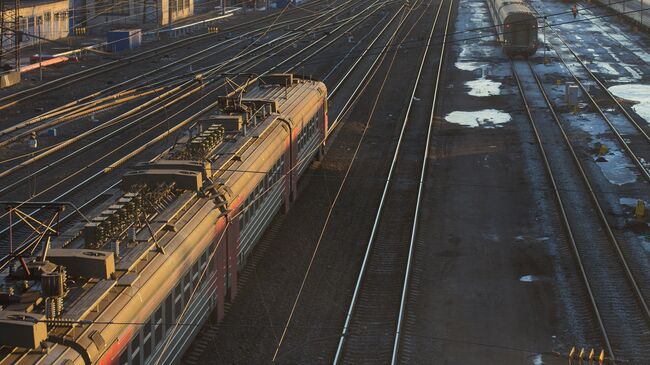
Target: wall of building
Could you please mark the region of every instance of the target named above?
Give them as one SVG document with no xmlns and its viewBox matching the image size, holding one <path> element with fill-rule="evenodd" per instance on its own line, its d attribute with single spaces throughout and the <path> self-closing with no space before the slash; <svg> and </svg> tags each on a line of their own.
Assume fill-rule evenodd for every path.
<svg viewBox="0 0 650 365">
<path fill-rule="evenodd" d="M 113 29 L 120 27 L 138 27 L 144 24 L 167 26 L 178 20 L 194 15 L 194 0 L 87 0 L 87 21 L 89 28 L 94 29 L 99 27 Z"/>
<path fill-rule="evenodd" d="M 50 40 L 54 40 L 67 37 L 69 33 L 69 5 L 68 0 L 32 3 L 29 2 L 23 3 L 20 9 L 20 30 L 24 33 L 22 41 L 22 46 L 32 45 L 38 43 L 38 36 Z"/>
</svg>

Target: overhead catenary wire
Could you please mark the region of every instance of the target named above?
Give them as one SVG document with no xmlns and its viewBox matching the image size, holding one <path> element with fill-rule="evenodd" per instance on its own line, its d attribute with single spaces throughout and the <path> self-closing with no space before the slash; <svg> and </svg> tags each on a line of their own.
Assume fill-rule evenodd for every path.
<svg viewBox="0 0 650 365">
<path fill-rule="evenodd" d="M 312 63 L 310 62 L 305 62 L 308 63 Z M 7 214 L 5 212 L 5 214 L 3 216 Z M 582 21 L 584 21 L 583 19 Z M 408 42 L 408 41 L 407 40 L 407 42 Z"/>
<path fill-rule="evenodd" d="M 582 19 L 578 21 L 585 21 L 593 18 L 588 18 L 590 19 Z M 305 64 L 310 64 L 313 62 L 305 62 Z M 464 41 L 468 39 L 462 39 L 458 41 Z M 576 22 L 574 21 L 570 21 L 572 22 L 568 22 L 571 23 Z M 480 37 L 477 38 L 483 38 L 484 36 Z M 601 17 L 605 17 L 607 16 L 603 16 Z"/>
<path fill-rule="evenodd" d="M 54 39 L 49 39 L 43 36 L 39 36 L 35 34 L 27 33 L 23 33 L 46 42 L 63 47 L 69 47 L 69 44 L 65 43 L 64 38 Z M 296 5 L 289 7 L 289 6 L 282 8 L 282 12 L 287 10 L 298 9 L 298 10 L 317 4 L 322 0 L 315 0 L 302 5 Z M 97 50 L 91 46 L 89 47 L 83 47 L 82 50 L 101 54 L 106 56 L 109 55 L 114 59 L 121 59 L 116 55 Z M 170 25 L 161 25 L 151 29 L 141 29 L 138 33 L 152 32 L 169 29 Z M 117 41 L 103 42 L 99 44 L 103 46 L 107 46 L 121 40 L 115 40 Z M 34 45 L 29 44 L 19 46 L 19 49 L 24 49 L 32 47 Z M 8 32 L 13 30 L 9 28 L 0 28 Z M 208 0 L 209 3 L 213 1 L 217 2 L 222 0 Z M 97 27 L 105 25 L 103 24 L 98 24 Z M 13 46 L 11 50 L 16 49 Z M 244 1 L 240 4 L 246 3 Z"/>
</svg>

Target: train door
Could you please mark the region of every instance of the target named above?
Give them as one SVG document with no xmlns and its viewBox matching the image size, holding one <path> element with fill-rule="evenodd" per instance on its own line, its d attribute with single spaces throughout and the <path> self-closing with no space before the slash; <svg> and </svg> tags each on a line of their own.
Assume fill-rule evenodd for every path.
<svg viewBox="0 0 650 365">
<path fill-rule="evenodd" d="M 512 34 L 512 45 L 515 47 L 527 47 L 529 44 L 531 30 L 527 22 L 519 22 L 512 24 L 511 28 Z"/>
</svg>

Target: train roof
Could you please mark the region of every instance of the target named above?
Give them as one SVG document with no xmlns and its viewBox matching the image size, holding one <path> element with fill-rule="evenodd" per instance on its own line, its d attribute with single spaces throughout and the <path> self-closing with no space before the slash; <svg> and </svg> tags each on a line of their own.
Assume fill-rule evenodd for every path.
<svg viewBox="0 0 650 365">
<path fill-rule="evenodd" d="M 519 14 L 526 15 L 530 17 L 536 17 L 527 3 L 521 0 L 495 0 L 494 4 L 496 8 L 502 15 Z"/>
<path fill-rule="evenodd" d="M 197 217 L 220 208 L 217 199 L 226 205 L 237 193 L 231 191 L 223 179 L 232 178 L 232 169 L 246 162 L 246 151 L 261 143 L 265 135 L 284 127 L 287 135 L 323 105 L 327 97 L 324 83 L 288 74 L 261 76 L 241 92 L 232 93 L 219 99 L 219 107 L 196 121 L 193 132 L 182 135 L 171 148 L 154 160 L 139 164 L 123 176 L 121 186 L 104 192 L 103 203 L 53 239 L 44 261 L 37 255 L 24 254 L 25 262 L 32 276 L 28 276 L 22 266 L 13 263 L 0 273 L 4 283 L 0 298 L 0 333 L 15 331 L 17 321 L 21 331 L 29 335 L 19 342 L 0 335 L 0 363 L 33 363 L 47 355 L 40 349 L 48 334 L 61 334 L 67 331 L 58 326 L 67 321 L 78 325 L 80 321 L 99 319 L 93 310 L 128 289 L 131 296 L 136 295 L 140 284 L 134 286 L 149 265 L 162 264 L 166 258 L 153 259 L 160 256 L 170 257 L 187 239 L 179 233 L 190 222 L 180 219 L 181 215 L 193 209 Z M 133 223 L 134 213 L 146 216 L 146 223 L 133 230 L 125 227 L 129 220 Z M 61 312 L 50 308 L 46 297 L 60 297 Z M 149 213 L 147 199 L 155 199 L 156 208 Z M 60 295 L 52 295 L 58 285 L 64 286 Z M 67 269 L 61 278 L 59 274 L 61 265 Z M 50 344 L 50 350 L 55 347 L 64 345 Z M 51 282 L 42 278 L 52 276 Z"/>
</svg>

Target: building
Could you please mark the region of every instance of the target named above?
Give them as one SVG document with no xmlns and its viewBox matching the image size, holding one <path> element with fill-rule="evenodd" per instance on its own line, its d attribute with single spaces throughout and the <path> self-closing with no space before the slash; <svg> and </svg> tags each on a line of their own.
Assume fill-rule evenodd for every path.
<svg viewBox="0 0 650 365">
<path fill-rule="evenodd" d="M 176 21 L 194 15 L 194 0 L 87 0 L 86 13 L 86 24 L 91 31 L 108 29 L 119 27 L 142 27 L 143 24 L 153 25 L 157 24 L 160 27 L 168 26 L 172 24 Z"/>
<path fill-rule="evenodd" d="M 37 1 L 34 0 L 30 1 L 22 1 L 19 12 L 19 23 L 22 34 L 21 41 L 21 47 L 29 46 L 38 43 L 39 37 L 49 40 L 55 40 L 67 37 L 69 33 L 69 4 L 68 0 L 53 0 Z"/>
</svg>

